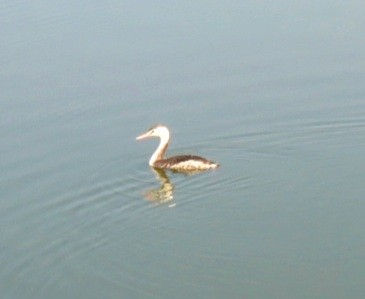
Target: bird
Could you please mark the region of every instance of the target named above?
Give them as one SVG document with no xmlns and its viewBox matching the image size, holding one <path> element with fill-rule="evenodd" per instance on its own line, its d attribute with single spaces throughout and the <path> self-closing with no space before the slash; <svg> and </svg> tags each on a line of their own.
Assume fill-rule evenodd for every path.
<svg viewBox="0 0 365 299">
<path fill-rule="evenodd" d="M 167 149 L 169 144 L 170 134 L 169 130 L 166 126 L 162 125 L 157 125 L 152 127 L 145 133 L 137 137 L 136 140 L 139 140 L 151 137 L 159 137 L 160 141 L 159 145 L 151 157 L 149 161 L 149 166 L 159 169 L 168 169 L 178 171 L 199 171 L 218 168 L 219 164 L 199 156 L 193 155 L 182 155 L 165 158 L 165 153 Z"/>
</svg>

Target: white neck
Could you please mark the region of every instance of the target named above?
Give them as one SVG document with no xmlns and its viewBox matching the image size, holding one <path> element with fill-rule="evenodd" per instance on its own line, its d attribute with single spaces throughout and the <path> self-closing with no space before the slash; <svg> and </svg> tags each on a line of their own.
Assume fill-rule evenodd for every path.
<svg viewBox="0 0 365 299">
<path fill-rule="evenodd" d="M 158 147 L 151 157 L 149 161 L 149 165 L 153 167 L 155 162 L 164 158 L 164 155 L 167 149 L 169 140 L 169 133 L 168 131 L 164 134 L 159 136 L 160 138 L 160 143 Z"/>
</svg>

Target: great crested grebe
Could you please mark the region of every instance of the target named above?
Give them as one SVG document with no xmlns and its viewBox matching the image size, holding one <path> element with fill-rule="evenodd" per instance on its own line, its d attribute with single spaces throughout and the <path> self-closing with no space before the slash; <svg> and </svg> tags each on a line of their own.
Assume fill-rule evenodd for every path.
<svg viewBox="0 0 365 299">
<path fill-rule="evenodd" d="M 219 164 L 198 156 L 190 155 L 183 155 L 166 158 L 164 156 L 168 146 L 170 136 L 168 128 L 162 125 L 158 125 L 149 129 L 146 133 L 141 135 L 136 138 L 138 140 L 143 139 L 149 137 L 160 137 L 160 143 L 158 147 L 151 157 L 149 161 L 149 165 L 153 167 L 162 169 L 183 170 L 189 171 L 200 170 L 204 170 L 216 168 L 220 165 Z"/>
</svg>

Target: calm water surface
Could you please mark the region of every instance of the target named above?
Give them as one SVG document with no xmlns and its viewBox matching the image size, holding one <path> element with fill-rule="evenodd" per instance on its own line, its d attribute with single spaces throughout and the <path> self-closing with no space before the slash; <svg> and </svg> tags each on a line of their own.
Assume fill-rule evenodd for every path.
<svg viewBox="0 0 365 299">
<path fill-rule="evenodd" d="M 343 298 L 363 298 L 365 274 L 365 84 L 365 22 L 363 1 L 307 3 L 283 1 L 277 3 L 188 1 L 179 3 L 116 1 L 34 1 L 30 3 L 20 0 L 1 3 L 0 106 L 0 288 L 1 298 Z M 217 170 L 196 175 L 154 172 L 147 166 L 158 140 L 136 142 L 135 137 L 157 122 L 169 125 L 173 134 L 169 154 L 192 153 L 220 162 L 222 166 Z"/>
</svg>

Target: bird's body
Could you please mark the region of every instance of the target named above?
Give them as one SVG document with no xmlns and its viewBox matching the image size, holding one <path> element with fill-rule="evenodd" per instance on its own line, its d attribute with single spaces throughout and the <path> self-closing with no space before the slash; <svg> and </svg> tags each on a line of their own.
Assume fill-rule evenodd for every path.
<svg viewBox="0 0 365 299">
<path fill-rule="evenodd" d="M 170 137 L 169 131 L 166 127 L 161 125 L 157 125 L 148 130 L 148 132 L 137 137 L 137 140 L 143 139 L 149 137 L 160 137 L 160 143 L 158 147 L 154 153 L 150 158 L 149 165 L 156 168 L 165 169 L 193 171 L 196 170 L 204 170 L 216 168 L 220 165 L 201 157 L 193 155 L 183 155 L 166 158 L 164 157 L 167 149 Z"/>
</svg>

